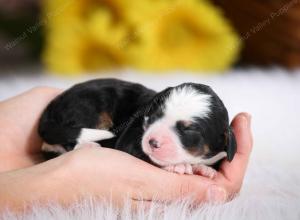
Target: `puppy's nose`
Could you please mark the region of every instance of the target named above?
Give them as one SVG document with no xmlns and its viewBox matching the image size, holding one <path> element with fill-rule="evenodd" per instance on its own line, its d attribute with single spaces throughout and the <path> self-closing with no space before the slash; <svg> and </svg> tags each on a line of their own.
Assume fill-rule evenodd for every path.
<svg viewBox="0 0 300 220">
<path fill-rule="evenodd" d="M 150 139 L 149 141 L 149 145 L 153 148 L 159 148 L 158 142 L 154 139 Z"/>
</svg>

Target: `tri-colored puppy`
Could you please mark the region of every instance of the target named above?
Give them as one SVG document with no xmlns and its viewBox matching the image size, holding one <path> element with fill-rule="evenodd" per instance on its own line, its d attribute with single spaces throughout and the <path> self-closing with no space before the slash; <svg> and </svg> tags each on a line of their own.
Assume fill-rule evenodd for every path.
<svg viewBox="0 0 300 220">
<path fill-rule="evenodd" d="M 45 142 L 42 151 L 54 153 L 58 155 L 85 145 L 97 142 L 103 147 L 107 147 L 124 151 L 137 157 L 173 172 L 191 174 L 195 172 L 212 178 L 216 172 L 210 167 L 225 157 L 231 162 L 236 151 L 236 141 L 229 123 L 227 110 L 221 100 L 210 87 L 202 84 L 185 83 L 175 87 L 170 87 L 158 93 L 139 84 L 113 79 L 98 79 L 78 84 L 61 94 L 50 103 L 42 115 L 39 126 L 39 134 Z"/>
</svg>

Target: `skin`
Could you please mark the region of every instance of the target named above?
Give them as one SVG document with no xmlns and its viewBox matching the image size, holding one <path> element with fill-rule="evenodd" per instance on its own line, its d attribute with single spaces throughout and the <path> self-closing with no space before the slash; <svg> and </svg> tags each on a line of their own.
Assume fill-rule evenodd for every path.
<svg viewBox="0 0 300 220">
<path fill-rule="evenodd" d="M 230 200 L 240 191 L 252 148 L 251 119 L 250 115 L 246 113 L 239 113 L 232 122 L 237 141 L 237 153 L 231 163 L 224 161 L 213 179 L 197 175 L 179 175 L 153 166 L 130 155 L 116 150 L 98 147 L 92 144 L 88 144 L 80 148 L 48 161 L 43 161 L 40 152 L 42 142 L 37 133 L 37 126 L 40 115 L 48 103 L 61 92 L 61 90 L 43 87 L 39 87 L 7 100 L 0 102 L 0 196 L 0 209 L 10 208 L 15 211 L 22 211 L 30 207 L 30 202 L 39 202 L 44 203 L 54 201 L 66 206 L 86 196 L 102 199 L 111 199 L 115 206 L 121 206 L 125 197 L 129 198 L 134 206 L 146 201 L 168 202 L 188 196 L 194 198 L 195 204 L 199 204 L 203 202 L 225 202 Z"/>
</svg>

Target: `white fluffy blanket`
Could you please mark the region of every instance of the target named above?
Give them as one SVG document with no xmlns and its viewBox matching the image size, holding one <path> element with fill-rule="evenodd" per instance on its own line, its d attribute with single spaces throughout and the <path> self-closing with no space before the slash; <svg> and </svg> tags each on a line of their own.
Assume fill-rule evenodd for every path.
<svg viewBox="0 0 300 220">
<path fill-rule="evenodd" d="M 300 151 L 300 70 L 292 73 L 277 69 L 263 70 L 252 69 L 248 70 L 234 70 L 231 74 L 207 76 L 178 72 L 167 75 L 146 75 L 127 70 L 118 73 L 102 74 L 92 77 L 117 77 L 123 79 L 142 83 L 152 88 L 159 90 L 167 86 L 189 81 L 210 84 L 221 97 L 228 108 L 231 117 L 241 111 L 251 112 L 253 120 L 254 147 L 249 167 L 240 196 L 227 204 L 214 206 L 207 205 L 195 210 L 190 210 L 185 202 L 180 202 L 165 206 L 163 212 L 155 206 L 148 212 L 141 211 L 133 215 L 127 206 L 120 210 L 115 210 L 108 204 L 89 201 L 76 204 L 68 209 L 64 209 L 54 204 L 44 207 L 36 206 L 32 213 L 17 216 L 7 212 L 3 218 L 8 219 L 131 219 L 257 219 L 300 219 L 300 163 L 299 159 Z M 29 70 L 18 74 L 0 74 L 0 100 L 4 99 L 35 86 L 44 85 L 66 88 L 74 83 L 89 78 L 84 77 L 69 79 L 30 73 Z"/>
</svg>

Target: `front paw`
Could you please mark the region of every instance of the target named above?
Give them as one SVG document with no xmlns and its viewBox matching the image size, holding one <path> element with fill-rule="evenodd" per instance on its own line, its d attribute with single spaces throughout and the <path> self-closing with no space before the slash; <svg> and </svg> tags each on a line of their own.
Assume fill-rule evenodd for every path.
<svg viewBox="0 0 300 220">
<path fill-rule="evenodd" d="M 162 168 L 166 170 L 167 170 L 167 171 L 176 173 L 181 174 L 193 174 L 192 168 L 191 164 L 176 164 L 174 165 L 169 165 Z"/>
<path fill-rule="evenodd" d="M 192 165 L 192 170 L 193 174 L 197 174 L 212 179 L 217 175 L 217 171 L 211 167 L 201 164 L 196 164 Z"/>
</svg>

